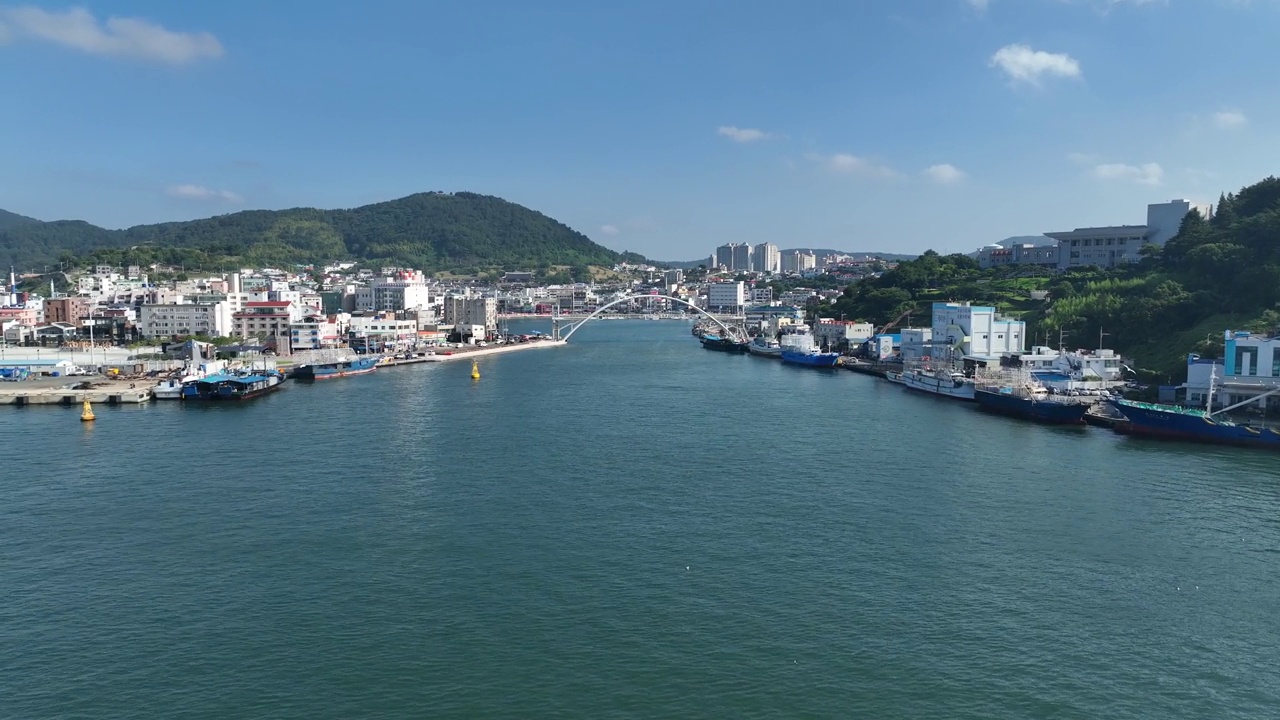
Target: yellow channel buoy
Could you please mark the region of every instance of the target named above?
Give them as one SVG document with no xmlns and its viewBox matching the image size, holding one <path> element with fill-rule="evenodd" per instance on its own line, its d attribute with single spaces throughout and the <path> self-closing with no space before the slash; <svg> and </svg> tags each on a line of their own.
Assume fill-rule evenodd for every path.
<svg viewBox="0 0 1280 720">
<path fill-rule="evenodd" d="M 477 380 L 481 377 L 477 362 L 473 360 L 471 371 L 471 377 L 473 380 Z"/>
<path fill-rule="evenodd" d="M 83 403 L 82 411 L 80 419 L 85 422 L 94 421 L 96 417 L 92 409 L 91 404 L 87 397 L 86 397 Z"/>
</svg>

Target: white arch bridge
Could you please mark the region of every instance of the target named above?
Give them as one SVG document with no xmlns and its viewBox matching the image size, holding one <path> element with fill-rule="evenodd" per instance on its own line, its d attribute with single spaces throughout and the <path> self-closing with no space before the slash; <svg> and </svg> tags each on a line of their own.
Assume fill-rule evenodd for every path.
<svg viewBox="0 0 1280 720">
<path fill-rule="evenodd" d="M 569 326 L 568 332 L 558 338 L 565 342 L 579 329 L 589 321 L 596 318 L 606 310 L 621 303 L 646 299 L 662 299 L 672 301 L 691 308 L 714 322 L 728 333 L 735 332 L 733 328 L 702 308 L 679 298 L 657 294 L 636 294 L 616 299 L 599 307 L 585 318 L 572 322 Z"/>
</svg>

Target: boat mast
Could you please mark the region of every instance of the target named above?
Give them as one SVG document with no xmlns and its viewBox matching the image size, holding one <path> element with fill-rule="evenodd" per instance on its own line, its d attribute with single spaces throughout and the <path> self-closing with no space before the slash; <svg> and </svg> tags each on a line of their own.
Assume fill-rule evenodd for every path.
<svg viewBox="0 0 1280 720">
<path fill-rule="evenodd" d="M 1213 398 L 1215 389 L 1216 369 L 1216 364 L 1211 366 L 1211 373 L 1209 383 L 1206 405 L 1206 412 L 1212 414 L 1213 410 Z"/>
</svg>

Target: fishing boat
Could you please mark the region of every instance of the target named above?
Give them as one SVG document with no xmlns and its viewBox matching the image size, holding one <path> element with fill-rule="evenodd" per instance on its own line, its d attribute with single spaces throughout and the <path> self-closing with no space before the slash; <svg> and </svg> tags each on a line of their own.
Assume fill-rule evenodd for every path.
<svg viewBox="0 0 1280 720">
<path fill-rule="evenodd" d="M 747 346 L 747 351 L 751 354 L 762 357 L 779 358 L 782 353 L 782 346 L 775 340 L 770 339 L 764 336 L 756 336 Z"/>
<path fill-rule="evenodd" d="M 975 401 L 975 385 L 972 379 L 967 377 L 961 372 L 948 368 L 913 367 L 902 371 L 899 379 L 895 381 L 912 390 L 964 401 Z"/>
<path fill-rule="evenodd" d="M 187 402 L 238 401 L 256 398 L 279 389 L 285 379 L 284 374 L 277 370 L 263 370 L 242 374 L 229 374 L 225 373 L 207 376 L 184 384 L 182 399 Z"/>
<path fill-rule="evenodd" d="M 1092 404 L 1082 398 L 1050 394 L 1045 386 L 1027 375 L 995 383 L 987 382 L 975 387 L 974 398 L 981 410 L 1048 424 L 1079 425 L 1084 423 L 1084 416 Z"/>
<path fill-rule="evenodd" d="M 295 367 L 290 374 L 290 378 L 301 381 L 312 381 L 362 375 L 374 372 L 378 367 L 380 358 L 376 356 L 364 356 L 301 364 Z"/>
<path fill-rule="evenodd" d="M 736 340 L 730 337 L 725 337 L 718 334 L 708 332 L 702 335 L 699 339 L 703 347 L 709 350 L 733 353 L 742 353 L 746 351 L 748 343 Z"/>
<path fill-rule="evenodd" d="M 1114 430 L 1121 434 L 1154 438 L 1280 450 L 1280 433 L 1269 427 L 1238 423 L 1227 419 L 1224 414 L 1231 409 L 1258 400 L 1253 398 L 1216 412 L 1212 411 L 1215 375 L 1211 375 L 1205 410 L 1199 409 L 1114 398 L 1109 401 L 1126 420 L 1114 424 Z"/>
<path fill-rule="evenodd" d="M 153 396 L 156 400 L 181 400 L 183 396 L 183 388 L 185 384 L 213 374 L 217 374 L 223 372 L 226 366 L 224 361 L 215 360 L 193 366 L 188 364 L 182 376 L 163 380 L 151 388 Z"/>
</svg>

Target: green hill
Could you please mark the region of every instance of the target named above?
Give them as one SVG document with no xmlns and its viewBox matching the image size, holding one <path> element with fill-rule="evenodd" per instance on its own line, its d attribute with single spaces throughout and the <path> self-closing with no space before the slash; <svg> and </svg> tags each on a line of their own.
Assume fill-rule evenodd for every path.
<svg viewBox="0 0 1280 720">
<path fill-rule="evenodd" d="M 264 266 L 320 263 L 342 259 L 393 262 L 432 271 L 477 268 L 531 269 L 560 265 L 611 265 L 624 257 L 549 217 L 500 198 L 465 192 L 454 193 L 430 192 L 346 210 L 293 209 L 276 211 L 248 211 L 191 221 L 138 226 L 123 230 L 108 230 L 80 221 L 6 223 L 11 214 L 0 215 L 0 264 L 35 269 L 69 259 L 117 264 L 148 264 L 156 262 L 202 268 L 254 265 Z"/>
<path fill-rule="evenodd" d="M 3 210 L 0 210 L 0 231 L 13 227 L 31 224 L 41 222 L 32 218 Z"/>
<path fill-rule="evenodd" d="M 1185 359 L 1188 352 L 1215 358 L 1222 350 L 1222 331 L 1230 329 L 1260 332 L 1280 330 L 1280 179 L 1272 177 L 1220 198 L 1216 214 L 1208 221 L 1193 210 L 1184 218 L 1179 233 L 1162 247 L 1144 246 L 1141 262 L 1110 269 L 1084 267 L 1057 274 L 1041 268 L 1011 266 L 981 270 L 974 259 L 961 255 L 940 256 L 931 251 L 886 273 L 848 287 L 838 300 L 817 309 L 821 315 L 865 319 L 878 325 L 889 322 L 908 309 L 914 311 L 918 323 L 934 301 L 967 300 L 990 305 L 1027 322 L 1029 339 L 1055 346 L 1061 338 L 1069 348 L 1096 347 L 1100 339 L 1151 372 L 1151 381 L 1177 383 L 1185 377 Z M 1031 300 L 1033 290 L 1049 291 L 1046 300 Z"/>
</svg>

